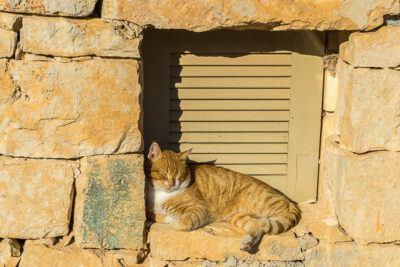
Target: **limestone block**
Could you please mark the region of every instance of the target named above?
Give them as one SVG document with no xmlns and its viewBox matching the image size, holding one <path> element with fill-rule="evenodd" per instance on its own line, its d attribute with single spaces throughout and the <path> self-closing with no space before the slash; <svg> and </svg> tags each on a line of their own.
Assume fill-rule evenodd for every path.
<svg viewBox="0 0 400 267">
<path fill-rule="evenodd" d="M 20 257 L 21 255 L 21 246 L 17 240 L 5 238 L 0 243 L 0 262 L 2 258 L 13 257 Z"/>
<path fill-rule="evenodd" d="M 76 162 L 71 161 L 57 160 L 19 159 L 0 156 L 0 236 L 4 237 L 26 239 L 33 239 L 66 235 L 69 229 L 74 178 L 77 166 Z"/>
<path fill-rule="evenodd" d="M 340 86 L 339 99 L 337 109 L 338 116 L 336 124 L 336 131 L 340 138 L 340 143 L 342 147 L 356 153 L 363 153 L 368 151 L 381 150 L 387 150 L 400 151 L 400 118 L 397 113 L 400 109 L 400 71 L 385 69 L 378 69 L 354 68 L 342 62 L 339 73 Z"/>
<path fill-rule="evenodd" d="M 13 56 L 16 47 L 17 41 L 17 33 L 13 31 L 5 30 L 1 28 L 0 29 L 0 37 L 1 35 L 0 42 L 0 58 L 9 58 Z"/>
<path fill-rule="evenodd" d="M 66 1 L 62 0 L 23 0 L 25 1 L 17 0 L 0 0 L 0 9 L 1 11 L 21 13 L 35 14 L 48 15 L 58 15 L 65 16 L 80 17 L 87 16 L 92 14 L 96 4 L 98 0 L 70 0 Z"/>
<path fill-rule="evenodd" d="M 72 267 L 83 267 L 81 266 L 90 267 L 105 267 L 103 264 L 102 258 L 95 253 L 95 251 L 87 250 L 80 249 L 72 246 L 68 247 L 60 248 L 52 247 L 48 247 L 44 245 L 39 245 L 29 244 L 24 246 L 24 252 L 22 255 L 19 267 L 53 267 L 57 266 L 61 267 L 65 266 Z"/>
<path fill-rule="evenodd" d="M 377 32 L 359 33 L 354 33 L 350 35 L 349 41 L 343 44 L 340 49 L 340 55 L 341 59 L 356 67 L 379 67 L 383 68 L 388 67 L 396 67 L 400 65 L 400 44 L 399 39 L 400 31 L 400 27 L 396 26 L 387 26 L 380 28 Z"/>
<path fill-rule="evenodd" d="M 59 18 L 28 17 L 23 19 L 23 26 L 20 33 L 21 45 L 22 51 L 35 54 L 72 57 L 88 55 L 93 55 L 109 57 L 139 58 L 139 46 L 141 41 L 141 37 L 130 39 L 124 39 L 111 23 L 107 23 L 99 19 L 82 20 Z"/>
<path fill-rule="evenodd" d="M 400 247 L 392 245 L 392 246 L 381 245 L 359 246 L 353 243 L 340 243 L 338 244 L 320 245 L 306 252 L 304 264 L 308 267 L 338 267 L 336 266 L 347 267 L 361 266 L 365 267 L 388 266 L 400 266 Z"/>
<path fill-rule="evenodd" d="M 400 174 L 400 153 L 392 152 L 375 152 L 362 155 L 355 155 L 351 153 L 345 153 L 339 150 L 335 151 L 331 149 L 331 167 L 337 170 L 336 176 L 332 178 L 331 184 L 332 188 L 334 206 L 339 223 L 345 230 L 348 235 L 355 239 L 358 244 L 366 244 L 374 242 L 380 243 L 400 240 L 400 221 L 393 218 L 400 218 L 400 209 L 398 209 L 398 204 L 400 200 L 399 180 Z"/>
<path fill-rule="evenodd" d="M 7 30 L 14 31 L 19 31 L 19 30 L 22 25 L 22 16 L 17 14 L 6 13 L 4 12 L 0 12 L 0 28 Z"/>
<path fill-rule="evenodd" d="M 303 250 L 306 250 L 320 243 L 328 243 L 347 242 L 352 241 L 351 237 L 341 232 L 335 214 L 322 203 L 318 200 L 317 204 L 300 203 L 299 207 L 301 210 L 302 217 L 299 223 L 295 227 L 291 229 L 296 235 Z"/>
<path fill-rule="evenodd" d="M 331 189 L 329 186 L 329 181 L 331 176 L 335 176 L 335 169 L 333 169 L 329 158 L 330 154 L 326 154 L 327 148 L 329 144 L 340 139 L 335 135 L 336 113 L 325 113 L 322 120 L 321 140 L 320 151 L 320 166 L 319 170 L 318 193 L 318 204 L 325 207 L 325 210 L 329 210 L 333 211 L 332 204 L 332 194 Z M 334 215 L 334 211 L 330 213 Z"/>
<path fill-rule="evenodd" d="M 163 224 L 153 224 L 150 229 L 149 238 L 151 256 L 160 260 L 184 260 L 188 258 L 202 258 L 214 261 L 221 261 L 232 255 L 235 259 L 260 260 L 280 260 L 293 261 L 302 259 L 301 248 L 298 241 L 292 232 L 288 232 L 280 235 L 272 236 L 264 236 L 262 241 L 259 246 L 259 251 L 255 254 L 249 254 L 239 249 L 240 238 L 228 238 L 219 236 L 215 236 L 206 232 L 201 229 L 193 231 L 187 232 L 173 230 L 169 225 Z"/>
<path fill-rule="evenodd" d="M 16 267 L 18 264 L 20 260 L 21 252 L 21 245 L 16 241 L 18 240 L 5 238 L 0 243 L 0 267 L 2 263 L 3 264 L 7 267 Z"/>
<path fill-rule="evenodd" d="M 141 86 L 139 82 L 139 63 L 135 60 L 97 59 L 92 60 L 63 62 L 13 60 L 8 63 L 8 72 L 0 75 L 0 150 L 0 154 L 26 157 L 51 158 L 74 158 L 91 155 L 135 152 L 140 150 L 142 146 L 142 137 L 139 129 L 141 113 L 140 104 Z M 0 61 L 3 66 L 8 62 Z"/>
<path fill-rule="evenodd" d="M 137 267 L 143 266 L 147 267 L 147 265 L 139 265 L 139 261 L 140 262 L 144 256 L 144 255 L 142 251 L 130 250 L 109 250 L 104 257 L 103 260 L 105 267 L 134 267 L 139 266 Z"/>
<path fill-rule="evenodd" d="M 144 186 L 143 155 L 133 154 L 132 155 L 106 156 L 99 156 L 84 158 L 81 161 L 81 174 L 76 182 L 77 194 L 76 200 L 74 229 L 76 241 L 80 247 L 88 248 L 121 249 L 121 248 L 132 249 L 143 248 L 143 235 L 145 219 Z"/>
<path fill-rule="evenodd" d="M 325 75 L 324 90 L 323 109 L 328 112 L 335 112 L 336 108 L 337 99 L 338 91 L 338 83 L 339 85 L 338 76 L 334 77 L 331 73 L 325 71 Z"/>
<path fill-rule="evenodd" d="M 9 257 L 4 259 L 4 262 L 0 261 L 0 267 L 17 267 L 19 262 L 20 262 L 20 258 L 18 257 Z"/>
<path fill-rule="evenodd" d="M 244 1 L 200 0 L 191 1 L 171 0 L 150 1 L 134 0 L 103 0 L 102 18 L 127 20 L 140 25 L 151 25 L 161 29 L 185 29 L 195 31 L 203 31 L 221 28 L 242 27 L 257 29 L 261 28 L 279 30 L 293 29 L 340 30 L 360 30 L 371 29 L 381 25 L 385 14 L 400 13 L 400 5 L 398 0 L 382 0 L 360 1 L 338 0 L 329 1 L 305 0 L 288 1 L 274 0 L 267 1 L 251 0 Z"/>
</svg>

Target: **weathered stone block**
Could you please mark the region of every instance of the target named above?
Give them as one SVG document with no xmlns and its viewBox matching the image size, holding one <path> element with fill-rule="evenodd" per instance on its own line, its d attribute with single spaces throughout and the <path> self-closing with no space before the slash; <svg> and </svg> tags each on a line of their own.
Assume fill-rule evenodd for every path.
<svg viewBox="0 0 400 267">
<path fill-rule="evenodd" d="M 34 244 L 30 242 L 24 245 L 24 252 L 19 265 L 21 267 L 52 267 L 56 266 L 65 267 L 120 267 L 127 266 L 125 267 L 144 266 L 142 265 L 135 265 L 139 262 L 137 261 L 139 252 L 137 251 L 120 250 L 102 251 L 78 248 L 73 244 L 67 247 L 57 246 L 50 246 L 42 244 Z"/>
<path fill-rule="evenodd" d="M 301 210 L 302 217 L 299 223 L 295 227 L 291 229 L 296 235 L 303 250 L 307 250 L 312 246 L 316 245 L 319 243 L 328 243 L 347 242 L 352 241 L 351 237 L 346 235 L 339 230 L 339 225 L 336 218 L 335 214 L 332 214 L 331 210 L 326 207 L 319 201 L 315 204 L 300 203 L 299 206 Z"/>
<path fill-rule="evenodd" d="M 92 55 L 111 57 L 140 58 L 139 47 L 141 41 L 141 37 L 130 39 L 124 39 L 117 30 L 112 27 L 114 26 L 99 19 L 82 20 L 59 18 L 28 17 L 23 19 L 23 26 L 21 30 L 21 45 L 22 51 L 35 54 L 59 56 L 72 57 Z"/>
<path fill-rule="evenodd" d="M 153 25 L 157 28 L 164 29 L 185 29 L 195 31 L 203 31 L 225 27 L 229 28 L 233 27 L 262 28 L 278 30 L 291 29 L 342 30 L 351 30 L 372 29 L 381 25 L 385 14 L 400 13 L 400 3 L 396 0 L 348 1 L 347 0 L 317 1 L 302 0 L 298 1 L 289 1 L 273 0 L 267 1 L 249 0 L 245 2 L 239 1 L 208 0 L 202 1 L 161 0 L 157 2 L 138 0 L 103 0 L 102 18 L 128 20 L 140 25 Z"/>
<path fill-rule="evenodd" d="M 400 54 L 400 44 L 399 40 L 400 32 L 400 27 L 396 26 L 381 27 L 377 32 L 359 33 L 354 33 L 350 35 L 349 41 L 343 44 L 340 49 L 340 57 L 345 61 L 355 67 L 379 67 L 383 68 L 388 67 L 396 67 L 400 65 L 400 56 L 396 56 Z"/>
<path fill-rule="evenodd" d="M 135 60 L 96 59 L 84 61 L 59 62 L 29 61 L 17 61 L 13 60 L 8 63 L 7 72 L 0 75 L 0 144 L 0 154 L 26 157 L 73 158 L 90 155 L 135 152 L 140 150 L 142 146 L 142 137 L 139 129 L 141 113 L 140 104 L 141 86 L 139 82 L 139 63 Z M 6 61 L 0 61 L 5 70 Z"/>
<path fill-rule="evenodd" d="M 13 31 L 5 30 L 1 28 L 0 29 L 0 37 L 1 35 L 0 42 L 0 58 L 9 58 L 13 56 L 16 47 L 17 41 L 17 33 Z"/>
<path fill-rule="evenodd" d="M 400 211 L 397 206 L 400 200 L 400 192 L 398 189 L 400 185 L 400 169 L 396 167 L 400 165 L 400 153 L 392 152 L 375 152 L 362 155 L 358 155 L 347 153 L 337 150 L 331 149 L 331 166 L 337 170 L 337 176 L 332 178 L 331 185 L 332 189 L 334 206 L 339 223 L 352 238 L 359 244 L 366 244 L 375 242 L 379 243 L 400 240 L 400 221 L 395 219 L 400 217 Z"/>
<path fill-rule="evenodd" d="M 169 225 L 163 224 L 153 224 L 150 230 L 149 237 L 151 256 L 160 260 L 184 260 L 188 258 L 202 258 L 214 261 L 222 261 L 229 257 L 233 256 L 237 259 L 260 260 L 278 260 L 293 261 L 302 259 L 301 247 L 298 241 L 292 232 L 288 232 L 280 235 L 272 236 L 264 236 L 262 241 L 259 246 L 259 251 L 255 254 L 249 254 L 239 249 L 240 238 L 230 238 L 212 235 L 206 232 L 201 229 L 193 231 L 187 232 L 173 230 Z"/>
<path fill-rule="evenodd" d="M 5 258 L 12 257 L 20 257 L 21 255 L 21 246 L 17 240 L 5 238 L 0 243 L 0 261 Z"/>
<path fill-rule="evenodd" d="M 323 105 L 323 109 L 328 112 L 335 112 L 336 108 L 338 89 L 338 77 L 333 77 L 331 73 L 327 72 L 325 72 L 324 93 Z"/>
<path fill-rule="evenodd" d="M 144 187 L 143 156 L 135 154 L 131 155 L 109 156 L 107 157 L 101 156 L 90 157 L 81 159 L 81 174 L 76 182 L 77 192 L 74 229 L 75 235 L 75 239 L 81 248 L 91 248 L 120 249 L 122 248 L 131 249 L 137 249 L 143 247 L 143 235 L 145 219 Z"/>
<path fill-rule="evenodd" d="M 335 266 L 348 267 L 361 266 L 365 267 L 388 266 L 400 266 L 400 247 L 398 246 L 375 245 L 365 246 L 358 246 L 353 243 L 340 243 L 338 244 L 320 245 L 306 252 L 305 260 L 304 262 L 306 267 L 337 267 Z"/>
<path fill-rule="evenodd" d="M 16 267 L 18 264 L 20 260 L 21 252 L 21 246 L 18 242 L 17 240 L 5 238 L 0 243 L 0 266 L 4 265 L 4 267 Z"/>
<path fill-rule="evenodd" d="M 60 160 L 41 160 L 31 159 L 27 160 L 4 157 L 0 157 L 0 236 L 3 237 L 27 239 L 32 239 L 61 236 L 68 233 L 69 227 L 73 191 L 74 173 L 77 167 L 76 162 Z"/>
<path fill-rule="evenodd" d="M 22 16 L 17 14 L 13 14 L 2 12 L 0 12 L 0 28 L 7 30 L 14 31 L 19 31 L 19 30 L 22 25 Z"/>
<path fill-rule="evenodd" d="M 51 15 L 57 15 L 79 17 L 87 16 L 93 13 L 94 8 L 98 0 L 70 0 L 66 1 L 62 0 L 23 0 L 25 1 L 17 0 L 0 0 L 0 10 L 2 11 L 22 13 L 34 14 Z"/>
<path fill-rule="evenodd" d="M 340 142 L 341 146 L 353 152 L 360 153 L 377 150 L 387 150 L 400 151 L 400 119 L 398 111 L 400 110 L 400 71 L 385 69 L 372 69 L 354 68 L 341 62 L 341 69 L 339 72 L 339 79 L 341 80 L 339 98 L 337 109 L 338 115 L 336 125 L 336 129 L 337 133 L 340 137 Z"/>
<path fill-rule="evenodd" d="M 50 247 L 43 245 L 37 245 L 29 244 L 24 246 L 24 252 L 22 255 L 19 267 L 52 267 L 57 266 L 80 267 L 105 267 L 103 263 L 102 258 L 95 253 L 95 251 L 79 249 L 75 247 L 68 247 L 60 248 Z"/>
</svg>

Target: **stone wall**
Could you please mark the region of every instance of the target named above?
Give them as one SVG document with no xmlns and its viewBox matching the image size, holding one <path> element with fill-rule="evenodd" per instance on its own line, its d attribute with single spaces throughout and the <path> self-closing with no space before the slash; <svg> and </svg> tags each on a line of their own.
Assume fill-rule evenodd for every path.
<svg viewBox="0 0 400 267">
<path fill-rule="evenodd" d="M 396 0 L 351 1 L 347 0 L 309 1 L 203 1 L 75 0 L 71 1 L 51 0 L 0 0 L 0 252 L 0 266 L 54 266 L 55 261 L 61 266 L 245 266 L 250 263 L 256 266 L 400 266 L 400 209 L 396 206 L 400 199 L 399 140 L 400 80 L 400 27 L 382 25 L 385 17 L 400 14 L 400 2 Z M 203 31 L 223 28 L 275 30 L 337 30 L 356 31 L 329 33 L 326 62 L 319 193 L 317 203 L 300 203 L 304 215 L 299 225 L 284 235 L 265 237 L 255 255 L 249 255 L 237 250 L 241 235 L 231 231 L 227 225 L 214 225 L 189 233 L 172 231 L 168 226 L 154 224 L 147 235 L 145 226 L 143 155 L 142 62 L 140 50 L 144 29 L 149 28 Z"/>
<path fill-rule="evenodd" d="M 141 29 L 113 21 L 106 22 L 100 18 L 92 17 L 96 1 L 0 1 L 0 10 L 19 13 L 38 14 L 34 16 L 0 12 L 0 67 L 0 135 L 0 266 L 37 266 L 54 266 L 54 262 L 59 262 L 60 266 L 121 266 L 119 262 L 136 263 L 144 245 L 144 224 L 145 220 L 142 125 L 142 64 L 139 51 L 142 38 Z M 51 15 L 88 18 L 82 19 L 40 16 Z"/>
</svg>

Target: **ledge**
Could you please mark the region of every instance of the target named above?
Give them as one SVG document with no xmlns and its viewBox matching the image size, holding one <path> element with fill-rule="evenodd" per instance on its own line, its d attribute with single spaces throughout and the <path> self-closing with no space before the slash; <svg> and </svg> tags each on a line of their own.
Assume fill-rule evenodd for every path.
<svg viewBox="0 0 400 267">
<path fill-rule="evenodd" d="M 223 261 L 231 257 L 241 260 L 254 261 L 300 261 L 304 260 L 304 256 L 303 252 L 321 243 L 330 243 L 351 241 L 351 238 L 340 232 L 335 217 L 330 217 L 327 213 L 319 212 L 320 206 L 307 204 L 301 206 L 303 218 L 299 224 L 288 232 L 279 235 L 269 236 L 264 236 L 255 254 L 251 254 L 244 252 L 239 249 L 240 240 L 244 233 L 226 223 L 215 223 L 200 229 L 189 232 L 176 231 L 168 225 L 162 224 L 155 224 L 151 225 L 149 233 L 150 253 L 152 258 L 164 261 L 180 261 L 190 259 L 205 259 L 213 261 Z"/>
</svg>

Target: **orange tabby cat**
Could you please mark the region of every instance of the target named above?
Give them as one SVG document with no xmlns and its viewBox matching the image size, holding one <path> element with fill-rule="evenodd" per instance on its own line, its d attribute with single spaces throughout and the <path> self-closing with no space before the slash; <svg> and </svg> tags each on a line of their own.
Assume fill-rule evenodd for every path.
<svg viewBox="0 0 400 267">
<path fill-rule="evenodd" d="M 296 225 L 300 218 L 300 212 L 296 205 L 279 192 L 268 185 L 252 177 L 219 167 L 207 165 L 187 165 L 186 160 L 190 150 L 185 152 L 177 153 L 167 150 L 162 151 L 157 143 L 153 142 L 148 153 L 147 172 L 149 179 L 147 195 L 148 216 L 156 222 L 168 223 L 176 229 L 186 231 L 198 228 L 214 221 L 227 221 L 247 231 L 240 244 L 240 250 L 249 251 L 259 241 L 264 234 L 279 234 Z"/>
</svg>

